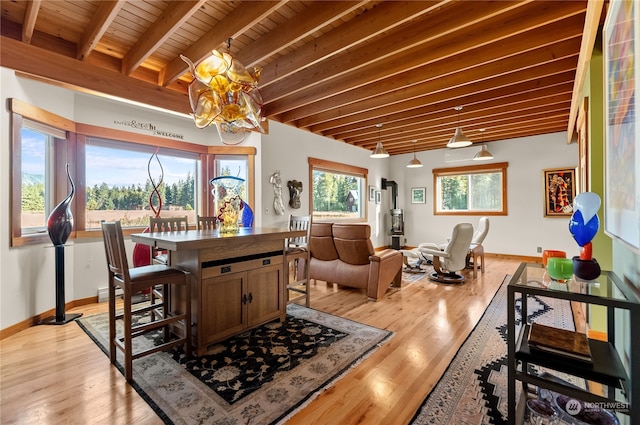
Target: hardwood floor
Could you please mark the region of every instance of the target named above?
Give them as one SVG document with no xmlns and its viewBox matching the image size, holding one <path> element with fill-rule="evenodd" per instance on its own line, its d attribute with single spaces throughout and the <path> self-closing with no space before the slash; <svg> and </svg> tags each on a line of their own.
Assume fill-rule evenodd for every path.
<svg viewBox="0 0 640 425">
<path fill-rule="evenodd" d="M 311 307 L 323 311 L 396 332 L 390 340 L 357 366 L 331 388 L 324 392 L 287 423 L 292 425 L 331 424 L 407 424 L 424 398 L 436 383 L 457 351 L 479 319 L 506 275 L 515 271 L 522 258 L 487 255 L 487 271 L 479 272 L 477 279 L 473 279 L 471 270 L 464 271 L 468 280 L 462 285 L 445 285 L 433 283 L 426 278 L 398 289 L 391 288 L 382 300 L 376 303 L 367 301 L 364 291 L 329 285 L 319 281 L 311 284 Z M 0 423 L 5 424 L 162 424 L 161 420 L 109 362 L 108 358 L 75 323 L 60 326 L 35 326 L 0 341 L 1 388 Z M 69 310 L 89 315 L 107 310 L 106 303 L 88 305 Z"/>
</svg>

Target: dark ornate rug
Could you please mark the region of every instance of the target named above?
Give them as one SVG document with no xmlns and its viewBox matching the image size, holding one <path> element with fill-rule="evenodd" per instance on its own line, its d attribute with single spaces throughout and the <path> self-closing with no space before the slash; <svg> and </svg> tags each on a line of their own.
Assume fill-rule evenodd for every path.
<svg viewBox="0 0 640 425">
<path fill-rule="evenodd" d="M 167 424 L 275 424 L 284 422 L 391 337 L 392 333 L 291 303 L 287 309 L 286 322 L 272 322 L 229 339 L 212 347 L 205 356 L 185 360 L 181 347 L 173 351 L 157 353 L 134 361 L 133 386 Z M 104 313 L 83 318 L 77 322 L 106 354 L 108 333 L 108 316 Z M 154 344 L 154 338 L 138 338 L 138 344 Z M 123 358 L 119 352 L 119 370 Z"/>
<path fill-rule="evenodd" d="M 437 424 L 467 425 L 488 424 L 507 424 L 507 344 L 506 336 L 507 308 L 507 283 L 511 276 L 507 276 L 476 326 L 459 350 L 443 375 L 432 391 L 423 402 L 412 420 L 410 425 Z M 530 297 L 528 303 L 528 318 L 535 318 L 537 322 L 567 329 L 575 330 L 570 301 L 541 297 Z"/>
</svg>

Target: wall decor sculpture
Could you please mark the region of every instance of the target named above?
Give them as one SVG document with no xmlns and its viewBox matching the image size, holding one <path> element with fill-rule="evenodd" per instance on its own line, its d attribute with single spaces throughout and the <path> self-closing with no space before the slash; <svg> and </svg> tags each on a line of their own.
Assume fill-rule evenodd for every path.
<svg viewBox="0 0 640 425">
<path fill-rule="evenodd" d="M 289 206 L 294 209 L 298 209 L 301 207 L 300 196 L 303 189 L 303 183 L 296 180 L 290 180 L 287 184 L 289 191 L 290 198 L 289 202 Z"/>
<path fill-rule="evenodd" d="M 282 197 L 282 185 L 279 171 L 275 171 L 270 177 L 270 183 L 272 184 L 274 192 L 274 201 L 273 205 L 274 209 L 276 215 L 283 215 L 285 210 Z"/>
<path fill-rule="evenodd" d="M 58 325 L 68 323 L 83 315 L 81 313 L 77 314 L 65 314 L 65 285 L 64 262 L 64 252 L 65 244 L 73 229 L 73 215 L 71 209 L 71 204 L 75 191 L 75 186 L 70 174 L 69 165 L 67 162 L 66 167 L 66 171 L 70 186 L 70 191 L 66 198 L 61 201 L 52 211 L 48 217 L 47 226 L 49 236 L 54 246 L 55 252 L 55 275 L 56 301 L 55 316 L 51 316 L 44 319 L 39 323 L 43 324 Z"/>
</svg>

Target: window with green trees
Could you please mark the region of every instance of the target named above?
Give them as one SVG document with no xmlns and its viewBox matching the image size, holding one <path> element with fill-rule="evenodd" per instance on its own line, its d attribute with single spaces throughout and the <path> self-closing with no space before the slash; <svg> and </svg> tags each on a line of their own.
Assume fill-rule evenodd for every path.
<svg viewBox="0 0 640 425">
<path fill-rule="evenodd" d="M 309 158 L 310 172 L 310 179 L 312 183 L 311 198 L 312 212 L 314 220 L 362 220 L 366 218 L 366 197 L 362 195 L 366 193 L 368 169 L 313 158 Z"/>
<path fill-rule="evenodd" d="M 478 214 L 487 215 L 507 215 L 506 169 L 509 163 L 497 163 L 478 166 L 459 167 L 433 170 L 434 180 L 434 214 L 447 215 L 463 214 L 468 215 Z"/>
<path fill-rule="evenodd" d="M 86 204 L 85 229 L 98 229 L 102 220 L 110 221 L 120 219 L 124 227 L 148 226 L 149 217 L 154 215 L 150 203 L 157 209 L 160 205 L 158 192 L 162 200 L 161 217 L 187 216 L 189 223 L 194 223 L 198 209 L 196 193 L 200 162 L 197 154 L 164 148 L 88 137 L 85 149 L 86 175 Z M 154 193 L 154 184 L 158 186 Z"/>
</svg>

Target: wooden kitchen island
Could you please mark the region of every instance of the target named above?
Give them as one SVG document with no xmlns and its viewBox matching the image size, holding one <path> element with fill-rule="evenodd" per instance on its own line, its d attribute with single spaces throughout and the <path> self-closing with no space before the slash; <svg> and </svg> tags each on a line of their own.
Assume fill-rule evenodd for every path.
<svg viewBox="0 0 640 425">
<path fill-rule="evenodd" d="M 193 344 L 198 356 L 203 355 L 211 344 L 246 330 L 276 319 L 285 320 L 287 299 L 283 256 L 286 238 L 305 235 L 307 231 L 291 231 L 280 228 L 240 228 L 238 234 L 222 234 L 217 230 L 191 230 L 180 232 L 158 233 L 139 233 L 130 235 L 133 242 L 168 250 L 169 264 L 190 272 L 192 280 L 191 297 Z M 178 309 L 185 295 L 179 289 L 169 295 L 172 309 Z"/>
</svg>

